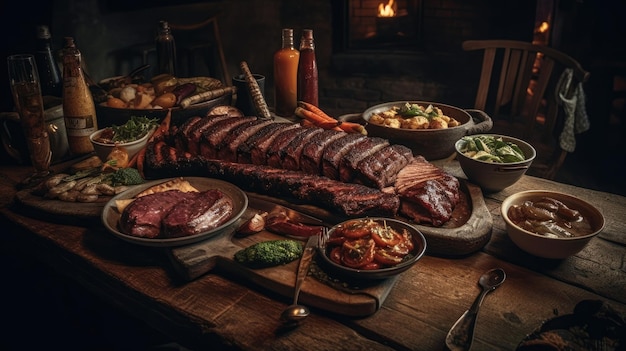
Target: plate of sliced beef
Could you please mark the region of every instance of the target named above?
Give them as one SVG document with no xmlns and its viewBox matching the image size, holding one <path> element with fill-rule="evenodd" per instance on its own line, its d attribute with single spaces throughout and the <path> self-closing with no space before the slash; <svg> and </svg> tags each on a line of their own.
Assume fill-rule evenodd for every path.
<svg viewBox="0 0 626 351">
<path fill-rule="evenodd" d="M 176 179 L 160 179 L 136 186 L 112 198 L 105 206 L 102 213 L 102 222 L 111 233 L 126 241 L 145 246 L 166 247 L 180 246 L 198 242 L 220 234 L 242 216 L 248 205 L 247 195 L 235 185 L 222 180 L 200 177 L 186 177 L 185 179 L 191 186 L 186 189 L 168 188 L 146 194 L 146 189 L 151 189 Z"/>
</svg>

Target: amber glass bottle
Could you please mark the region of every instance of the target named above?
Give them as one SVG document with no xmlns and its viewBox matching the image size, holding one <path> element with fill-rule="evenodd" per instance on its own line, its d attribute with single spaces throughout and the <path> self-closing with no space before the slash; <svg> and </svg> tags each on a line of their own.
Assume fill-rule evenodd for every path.
<svg viewBox="0 0 626 351">
<path fill-rule="evenodd" d="M 71 155 L 83 155 L 95 151 L 89 139 L 90 134 L 98 130 L 95 106 L 88 84 L 86 82 L 83 70 L 81 64 L 81 54 L 76 46 L 73 37 L 65 37 L 66 42 L 63 51 L 63 107 L 64 117 L 67 133 L 69 147 Z"/>
<path fill-rule="evenodd" d="M 275 112 L 278 116 L 285 117 L 289 117 L 293 116 L 297 103 L 298 96 L 297 95 L 298 88 L 297 83 L 298 66 L 300 54 L 298 50 L 294 48 L 294 42 L 293 29 L 289 28 L 282 29 L 282 47 L 274 55 L 275 104 Z"/>
<path fill-rule="evenodd" d="M 318 107 L 318 70 L 316 62 L 315 49 L 313 35 L 313 30 L 309 29 L 304 29 L 302 34 L 300 46 L 300 55 L 298 69 L 298 95 L 300 100 L 310 103 Z"/>
</svg>

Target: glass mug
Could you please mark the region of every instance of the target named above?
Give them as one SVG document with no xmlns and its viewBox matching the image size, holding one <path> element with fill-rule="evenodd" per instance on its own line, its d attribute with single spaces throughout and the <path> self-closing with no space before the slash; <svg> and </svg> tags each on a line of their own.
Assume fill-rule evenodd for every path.
<svg viewBox="0 0 626 351">
<path fill-rule="evenodd" d="M 52 155 L 44 114 L 44 108 L 39 79 L 34 56 L 27 54 L 19 54 L 17 55 L 12 55 L 7 58 L 9 81 L 13 97 L 16 110 L 19 115 L 22 129 L 28 150 L 30 160 L 35 172 L 25 181 L 28 182 L 45 177 L 50 173 L 49 169 Z"/>
</svg>

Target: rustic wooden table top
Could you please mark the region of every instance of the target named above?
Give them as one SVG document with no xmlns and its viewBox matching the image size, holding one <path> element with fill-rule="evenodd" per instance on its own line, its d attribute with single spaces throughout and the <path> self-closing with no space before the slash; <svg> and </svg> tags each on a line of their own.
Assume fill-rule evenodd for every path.
<svg viewBox="0 0 626 351">
<path fill-rule="evenodd" d="M 150 325 L 191 348 L 215 348 L 221 343 L 230 349 L 271 350 L 301 349 L 314 350 L 445 350 L 445 336 L 458 317 L 470 306 L 479 292 L 478 279 L 483 272 L 496 267 L 504 268 L 507 275 L 505 283 L 486 297 L 480 311 L 474 342 L 475 349 L 513 350 L 523 338 L 549 318 L 571 313 L 578 302 L 587 299 L 601 300 L 608 303 L 622 313 L 626 313 L 626 197 L 585 189 L 527 176 L 514 185 L 498 193 L 483 195 L 493 219 L 493 230 L 489 242 L 478 252 L 459 257 L 426 255 L 414 266 L 399 277 L 378 311 L 366 317 L 351 317 L 318 309 L 296 330 L 282 331 L 278 318 L 291 299 L 224 270 L 216 269 L 190 281 L 180 279 L 172 267 L 166 251 L 160 248 L 137 246 L 110 235 L 101 224 L 75 224 L 38 218 L 13 207 L 17 185 L 29 171 L 28 167 L 0 166 L 0 209 L 3 222 L 11 223 L 7 233 L 23 252 L 53 267 L 107 301 L 144 320 Z M 596 205 L 605 216 L 606 225 L 602 233 L 577 255 L 558 261 L 540 259 L 520 251 L 507 236 L 499 211 L 501 202 L 510 194 L 527 189 L 549 189 L 576 195 Z M 463 177 L 455 161 L 447 161 L 438 165 L 458 177 Z"/>
</svg>

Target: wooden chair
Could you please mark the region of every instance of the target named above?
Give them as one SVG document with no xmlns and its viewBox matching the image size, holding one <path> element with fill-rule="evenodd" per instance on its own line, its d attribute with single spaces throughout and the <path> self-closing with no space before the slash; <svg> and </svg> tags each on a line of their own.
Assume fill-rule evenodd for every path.
<svg viewBox="0 0 626 351">
<path fill-rule="evenodd" d="M 229 74 L 221 39 L 218 23 L 218 15 L 213 15 L 197 23 L 187 23 L 170 22 L 170 26 L 174 35 L 179 53 L 179 59 L 183 59 L 187 61 L 185 65 L 178 64 L 180 66 L 187 67 L 187 75 L 191 75 L 195 71 L 196 61 L 198 57 L 209 67 L 215 67 L 219 66 L 219 73 L 225 85 L 231 85 L 231 78 Z M 218 77 L 218 72 L 210 72 L 214 77 Z M 219 63 L 215 64 L 216 59 Z"/>
<path fill-rule="evenodd" d="M 549 179 L 553 179 L 569 153 L 559 145 L 559 140 L 566 118 L 559 92 L 568 100 L 576 97 L 578 82 L 585 83 L 589 78 L 589 74 L 576 60 L 564 53 L 549 47 L 521 41 L 505 40 L 469 40 L 462 43 L 462 48 L 466 51 L 483 50 L 482 66 L 474 108 L 484 111 L 492 117 L 494 126 L 491 132 L 516 137 L 530 142 L 537 151 L 537 156 L 528 173 Z M 559 83 L 565 69 L 571 69 L 571 78 L 568 88 L 560 89 L 565 85 Z"/>
</svg>

